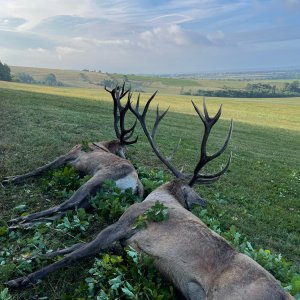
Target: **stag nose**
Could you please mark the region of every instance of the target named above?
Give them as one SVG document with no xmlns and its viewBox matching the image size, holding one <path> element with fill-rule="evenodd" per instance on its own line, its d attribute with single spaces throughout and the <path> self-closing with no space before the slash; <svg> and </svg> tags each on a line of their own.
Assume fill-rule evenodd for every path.
<svg viewBox="0 0 300 300">
<path fill-rule="evenodd" d="M 120 157 L 126 159 L 125 152 L 124 154 L 124 150 L 125 149 L 122 148 L 118 149 L 118 150 L 116 154 Z"/>
<path fill-rule="evenodd" d="M 205 200 L 201 197 L 199 196 L 198 200 L 198 204 L 203 208 L 206 208 L 206 204 Z"/>
</svg>

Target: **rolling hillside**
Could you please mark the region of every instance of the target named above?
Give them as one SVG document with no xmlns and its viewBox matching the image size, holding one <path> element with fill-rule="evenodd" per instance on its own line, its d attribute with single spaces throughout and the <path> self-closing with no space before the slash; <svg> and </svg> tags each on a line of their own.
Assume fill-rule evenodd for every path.
<svg viewBox="0 0 300 300">
<path fill-rule="evenodd" d="M 186 78 L 151 76 L 146 76 L 129 74 L 125 75 L 119 74 L 101 73 L 97 71 L 62 70 L 56 69 L 37 68 L 14 66 L 10 66 L 12 74 L 21 73 L 21 72 L 29 74 L 37 81 L 42 81 L 44 77 L 50 73 L 55 74 L 57 80 L 63 83 L 66 87 L 94 88 L 92 89 L 103 88 L 104 80 L 112 81 L 118 81 L 119 83 L 128 82 L 134 91 L 152 92 L 154 90 L 158 90 L 162 93 L 175 94 L 179 94 L 183 91 L 188 91 L 195 92 L 199 89 L 206 90 L 212 90 L 221 89 L 225 87 L 232 89 L 241 89 L 246 87 L 249 82 L 253 83 L 260 82 L 271 84 L 275 84 L 278 88 L 282 88 L 285 82 L 293 81 L 284 79 L 276 80 L 264 79 L 260 80 L 242 79 L 227 79 L 226 77 L 217 79 L 210 79 L 194 77 L 195 78 Z"/>
</svg>

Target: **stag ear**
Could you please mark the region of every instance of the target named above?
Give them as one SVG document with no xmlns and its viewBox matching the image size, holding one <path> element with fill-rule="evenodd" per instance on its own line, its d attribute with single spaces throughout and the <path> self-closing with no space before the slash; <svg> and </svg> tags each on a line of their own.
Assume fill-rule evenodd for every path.
<svg viewBox="0 0 300 300">
<path fill-rule="evenodd" d="M 189 210 L 191 210 L 193 204 L 199 205 L 202 207 L 206 207 L 206 205 L 205 200 L 196 193 L 191 187 L 187 185 L 183 185 L 181 188 L 185 200 L 186 208 Z"/>
</svg>

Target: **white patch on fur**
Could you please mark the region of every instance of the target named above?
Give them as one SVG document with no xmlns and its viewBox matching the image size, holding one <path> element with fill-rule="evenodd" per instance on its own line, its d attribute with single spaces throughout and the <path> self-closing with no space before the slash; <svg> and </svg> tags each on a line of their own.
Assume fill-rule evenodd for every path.
<svg viewBox="0 0 300 300">
<path fill-rule="evenodd" d="M 138 183 L 136 177 L 131 174 L 127 175 L 127 176 L 117 180 L 116 183 L 117 187 L 118 187 L 123 191 L 129 188 L 131 188 L 134 194 L 137 190 Z"/>
</svg>

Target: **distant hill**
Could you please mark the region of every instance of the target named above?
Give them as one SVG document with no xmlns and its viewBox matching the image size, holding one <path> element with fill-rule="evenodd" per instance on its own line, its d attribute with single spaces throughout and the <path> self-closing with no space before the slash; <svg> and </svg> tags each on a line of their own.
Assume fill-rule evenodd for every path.
<svg viewBox="0 0 300 300">
<path fill-rule="evenodd" d="M 91 87 L 99 85 L 104 79 L 108 79 L 107 75 L 102 73 L 82 71 L 70 70 L 51 69 L 45 68 L 22 67 L 20 66 L 10 66 L 12 74 L 19 73 L 26 73 L 32 76 L 34 80 L 38 81 L 42 81 L 47 74 L 53 73 L 56 77 L 58 81 L 62 82 L 65 86 L 78 87 Z"/>
<path fill-rule="evenodd" d="M 266 73 L 255 74 L 245 73 L 231 73 L 217 73 L 205 76 L 200 74 L 186 75 L 165 75 L 161 76 L 149 75 L 137 75 L 129 74 L 125 75 L 113 73 L 103 73 L 95 71 L 83 70 L 67 70 L 14 66 L 10 66 L 12 74 L 21 73 L 25 73 L 31 76 L 35 81 L 42 82 L 47 75 L 53 73 L 58 81 L 67 87 L 95 88 L 99 88 L 103 89 L 103 86 L 112 87 L 117 83 L 121 84 L 125 81 L 128 86 L 130 85 L 133 91 L 144 92 L 152 92 L 158 89 L 161 93 L 172 94 L 196 94 L 198 90 L 215 91 L 224 89 L 245 89 L 248 83 L 262 82 L 275 85 L 279 88 L 283 87 L 285 83 L 292 80 L 282 78 L 278 79 L 278 74 L 271 76 L 271 71 L 266 77 Z"/>
<path fill-rule="evenodd" d="M 53 73 L 60 82 L 65 86 L 91 88 L 101 88 L 105 85 L 109 87 L 115 86 L 117 82 L 122 84 L 124 82 L 131 86 L 133 91 L 152 91 L 157 89 L 178 94 L 182 88 L 189 87 L 196 89 L 196 88 L 201 86 L 197 80 L 191 79 L 170 78 L 166 78 L 155 76 L 129 75 L 113 74 L 84 70 L 80 71 L 74 70 L 63 70 L 57 69 L 39 68 L 15 66 L 10 66 L 12 74 L 21 73 L 29 74 L 36 81 L 42 81 L 48 74 Z"/>
</svg>

